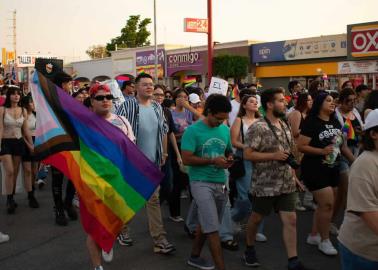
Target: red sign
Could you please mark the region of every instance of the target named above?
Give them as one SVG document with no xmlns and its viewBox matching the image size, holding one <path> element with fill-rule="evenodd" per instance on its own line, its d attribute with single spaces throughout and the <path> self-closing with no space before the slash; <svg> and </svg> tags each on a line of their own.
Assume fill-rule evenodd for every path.
<svg viewBox="0 0 378 270">
<path fill-rule="evenodd" d="M 207 19 L 189 18 L 185 18 L 184 21 L 184 31 L 187 32 L 203 33 L 207 33 L 208 31 L 208 21 Z"/>
<path fill-rule="evenodd" d="M 365 57 L 378 56 L 378 24 L 369 24 L 371 25 L 357 26 L 352 26 L 350 34 L 351 37 L 350 41 L 351 55 L 354 57 Z"/>
</svg>

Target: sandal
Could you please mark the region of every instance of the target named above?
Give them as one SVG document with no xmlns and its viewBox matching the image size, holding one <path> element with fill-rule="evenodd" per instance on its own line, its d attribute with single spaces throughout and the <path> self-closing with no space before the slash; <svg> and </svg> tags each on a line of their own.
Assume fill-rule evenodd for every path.
<svg viewBox="0 0 378 270">
<path fill-rule="evenodd" d="M 225 249 L 232 251 L 237 251 L 239 247 L 237 242 L 234 240 L 229 240 L 227 241 L 221 242 L 221 246 Z"/>
</svg>

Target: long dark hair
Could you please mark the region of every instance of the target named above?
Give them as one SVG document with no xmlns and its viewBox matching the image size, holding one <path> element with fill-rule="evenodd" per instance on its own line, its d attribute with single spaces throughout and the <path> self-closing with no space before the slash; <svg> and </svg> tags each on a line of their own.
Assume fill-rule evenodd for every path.
<svg viewBox="0 0 378 270">
<path fill-rule="evenodd" d="M 4 107 L 9 108 L 11 107 L 11 103 L 10 96 L 16 93 L 18 93 L 20 96 L 20 100 L 17 105 L 20 107 L 21 107 L 21 103 L 22 93 L 21 89 L 17 87 L 10 85 L 12 86 L 7 86 L 6 93 L 6 97 L 4 105 Z"/>
<path fill-rule="evenodd" d="M 308 109 L 308 97 L 311 95 L 307 93 L 300 93 L 298 96 L 297 102 L 295 106 L 295 109 L 302 113 L 307 109 Z"/>
<path fill-rule="evenodd" d="M 378 108 L 378 92 L 377 90 L 375 91 L 371 91 L 368 96 L 365 102 L 364 111 L 367 109 L 369 109 L 373 110 Z"/>
<path fill-rule="evenodd" d="M 313 105 L 309 113 L 309 117 L 313 118 L 317 118 L 321 110 L 322 106 L 324 102 L 328 96 L 331 96 L 328 92 L 324 91 L 319 91 L 319 92 L 314 100 Z M 333 113 L 330 118 L 334 117 L 334 114 L 336 113 Z"/>
<path fill-rule="evenodd" d="M 254 95 L 245 95 L 242 99 L 240 104 L 240 108 L 237 116 L 240 117 L 242 117 L 246 115 L 246 111 L 244 107 L 244 104 L 245 106 L 249 99 L 250 98 L 255 98 L 257 101 L 257 97 Z M 259 118 L 260 116 L 259 112 L 257 112 L 259 111 L 255 112 L 255 118 Z"/>
</svg>

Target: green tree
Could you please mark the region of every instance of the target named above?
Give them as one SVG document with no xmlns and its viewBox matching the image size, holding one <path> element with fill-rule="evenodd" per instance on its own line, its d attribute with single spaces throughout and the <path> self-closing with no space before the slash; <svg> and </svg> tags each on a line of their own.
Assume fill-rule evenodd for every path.
<svg viewBox="0 0 378 270">
<path fill-rule="evenodd" d="M 105 57 L 109 56 L 109 53 L 104 45 L 92 45 L 94 46 L 90 46 L 86 51 L 86 54 L 92 59 L 104 58 Z"/>
<path fill-rule="evenodd" d="M 219 76 L 227 80 L 230 78 L 234 78 L 235 83 L 236 82 L 243 78 L 247 76 L 249 60 L 248 57 L 235 55 L 221 55 L 213 58 L 213 74 Z"/>
<path fill-rule="evenodd" d="M 111 39 L 110 43 L 107 43 L 106 48 L 109 51 L 113 51 L 117 48 L 132 48 L 151 45 L 150 44 L 149 38 L 151 34 L 146 27 L 152 22 L 150 18 L 146 18 L 141 21 L 140 15 L 131 15 L 127 21 L 125 26 L 121 30 L 121 35 Z"/>
</svg>

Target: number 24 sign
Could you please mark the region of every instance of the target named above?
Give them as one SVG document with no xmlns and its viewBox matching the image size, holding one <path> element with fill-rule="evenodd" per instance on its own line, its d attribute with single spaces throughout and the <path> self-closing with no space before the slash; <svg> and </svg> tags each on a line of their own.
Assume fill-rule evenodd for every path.
<svg viewBox="0 0 378 270">
<path fill-rule="evenodd" d="M 187 32 L 206 33 L 208 32 L 208 21 L 207 19 L 189 18 L 185 18 L 184 21 L 184 31 Z"/>
</svg>

